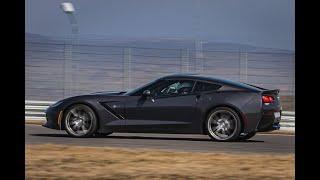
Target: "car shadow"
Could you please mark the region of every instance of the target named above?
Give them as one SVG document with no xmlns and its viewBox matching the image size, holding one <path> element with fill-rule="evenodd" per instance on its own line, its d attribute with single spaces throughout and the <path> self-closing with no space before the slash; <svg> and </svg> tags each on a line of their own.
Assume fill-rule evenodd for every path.
<svg viewBox="0 0 320 180">
<path fill-rule="evenodd" d="M 96 135 L 92 137 L 80 138 L 83 139 L 89 138 L 87 139 L 96 138 L 115 139 L 138 139 L 157 140 L 172 140 L 191 141 L 203 141 L 212 142 L 216 142 L 218 141 L 214 141 L 208 138 L 209 139 L 192 138 L 174 137 L 161 137 L 135 136 L 116 136 L 108 135 L 110 136 L 102 135 Z M 51 137 L 58 137 L 69 138 L 73 138 L 66 134 L 29 134 L 32 136 Z M 248 139 L 250 140 L 241 140 L 226 142 L 225 143 L 250 143 L 263 142 L 265 141 L 257 140 L 252 140 Z M 220 143 L 224 143 L 225 142 L 222 142 Z"/>
</svg>

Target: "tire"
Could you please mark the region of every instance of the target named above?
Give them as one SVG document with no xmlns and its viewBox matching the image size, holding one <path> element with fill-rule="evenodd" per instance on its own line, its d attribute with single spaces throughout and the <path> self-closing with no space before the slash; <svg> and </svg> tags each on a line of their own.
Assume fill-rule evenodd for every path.
<svg viewBox="0 0 320 180">
<path fill-rule="evenodd" d="M 232 141 L 237 140 L 241 132 L 241 125 L 242 127 L 241 121 L 238 115 L 233 109 L 226 107 L 218 107 L 211 111 L 208 116 L 206 122 L 206 129 L 208 134 L 213 140 L 218 141 Z"/>
<path fill-rule="evenodd" d="M 107 133 L 95 133 L 94 136 L 101 137 L 107 136 L 112 134 L 114 132 L 109 132 Z"/>
<path fill-rule="evenodd" d="M 73 105 L 69 108 L 66 111 L 64 118 L 65 129 L 68 134 L 73 137 L 91 137 L 96 131 L 98 127 L 98 121 L 95 113 L 89 106 L 82 104 L 76 104 L 74 105 Z"/>
<path fill-rule="evenodd" d="M 239 136 L 238 140 L 247 140 L 251 138 L 256 135 L 256 134 L 255 130 L 254 132 L 251 132 L 245 135 L 241 136 Z"/>
</svg>

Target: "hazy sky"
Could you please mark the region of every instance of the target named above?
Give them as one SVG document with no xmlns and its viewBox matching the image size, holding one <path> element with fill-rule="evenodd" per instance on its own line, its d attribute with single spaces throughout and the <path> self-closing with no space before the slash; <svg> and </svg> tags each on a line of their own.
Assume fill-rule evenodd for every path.
<svg viewBox="0 0 320 180">
<path fill-rule="evenodd" d="M 294 20 L 294 0 L 72 0 L 76 9 L 76 15 L 79 25 L 79 33 L 83 35 L 90 34 L 109 37 L 134 38 L 180 38 L 197 39 L 220 42 L 228 42 L 248 44 L 258 46 L 294 50 L 295 23 Z M 26 0 L 25 15 L 26 32 L 47 35 L 57 35 L 55 36 L 67 35 L 71 33 L 71 28 L 67 18 L 60 8 L 61 0 Z"/>
</svg>

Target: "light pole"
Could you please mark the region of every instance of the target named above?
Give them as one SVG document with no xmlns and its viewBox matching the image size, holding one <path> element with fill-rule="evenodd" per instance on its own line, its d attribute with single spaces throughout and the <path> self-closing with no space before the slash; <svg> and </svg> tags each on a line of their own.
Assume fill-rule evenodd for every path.
<svg viewBox="0 0 320 180">
<path fill-rule="evenodd" d="M 68 74 L 68 69 L 71 69 L 72 61 L 72 53 L 73 47 L 77 42 L 79 28 L 74 13 L 75 10 L 73 4 L 70 2 L 65 2 L 61 3 L 61 8 L 63 11 L 67 16 L 71 25 L 71 33 L 72 31 L 71 43 L 66 43 L 65 48 L 65 53 L 64 72 L 64 87 L 63 94 L 65 98 L 68 94 L 69 96 L 71 92 L 70 92 L 73 87 L 72 74 L 71 76 L 69 72 Z M 66 94 L 66 89 L 70 91 L 67 93 Z"/>
<path fill-rule="evenodd" d="M 63 2 L 62 4 L 61 2 L 61 7 L 63 11 L 64 12 L 65 12 L 69 19 L 72 29 L 72 33 L 74 36 L 78 34 L 78 24 L 75 17 L 74 12 L 75 10 L 73 4 L 69 2 Z"/>
<path fill-rule="evenodd" d="M 200 62 L 199 63 L 198 66 L 200 66 L 199 69 L 197 69 L 195 70 L 199 72 L 197 73 L 204 73 L 205 59 L 203 51 L 203 44 L 208 43 L 205 41 L 199 40 L 195 40 L 195 44 L 196 58 L 196 62 Z M 196 64 L 197 67 L 197 63 Z"/>
</svg>

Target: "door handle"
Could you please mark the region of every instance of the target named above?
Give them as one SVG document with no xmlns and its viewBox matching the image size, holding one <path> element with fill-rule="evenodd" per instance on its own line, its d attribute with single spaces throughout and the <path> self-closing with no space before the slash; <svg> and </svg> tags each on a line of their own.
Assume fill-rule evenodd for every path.
<svg viewBox="0 0 320 180">
<path fill-rule="evenodd" d="M 202 95 L 198 94 L 196 96 L 196 103 L 198 101 L 201 96 Z"/>
<path fill-rule="evenodd" d="M 154 103 L 155 101 L 155 97 L 154 96 L 150 96 L 149 99 L 150 100 Z"/>
</svg>

